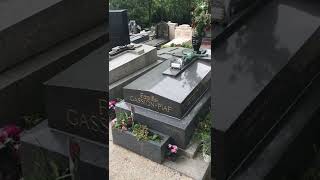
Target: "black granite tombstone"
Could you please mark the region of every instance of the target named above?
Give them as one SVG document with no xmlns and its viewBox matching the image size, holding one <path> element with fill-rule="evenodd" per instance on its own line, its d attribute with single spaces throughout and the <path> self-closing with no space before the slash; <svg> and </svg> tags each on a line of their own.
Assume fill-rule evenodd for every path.
<svg viewBox="0 0 320 180">
<path fill-rule="evenodd" d="M 89 2 L 85 0 L 30 0 L 26 1 L 12 0 L 7 1 L 0 1 L 0 55 L 1 59 L 0 64 L 0 72 L 22 61 L 27 58 L 37 54 L 55 45 L 59 42 L 78 35 L 83 32 L 87 31 L 93 27 L 104 22 L 105 18 L 105 10 L 108 4 L 100 0 L 94 0 Z"/>
<path fill-rule="evenodd" d="M 213 172 L 218 180 L 226 179 L 239 165 L 247 156 L 268 133 L 271 128 L 278 122 L 294 100 L 318 72 L 320 67 L 319 56 L 320 24 L 319 3 L 313 2 L 308 4 L 297 0 L 290 3 L 286 0 L 276 0 L 267 4 L 257 11 L 232 34 L 224 40 L 217 42 L 213 38 L 214 48 L 214 60 L 212 65 L 214 69 L 212 76 L 212 109 L 214 116 L 212 135 L 213 139 L 213 155 L 214 159 Z"/>
<path fill-rule="evenodd" d="M 109 19 L 110 37 L 110 41 L 111 43 L 109 48 L 108 51 L 110 51 L 113 47 L 125 45 L 130 43 L 129 33 L 128 20 L 127 10 L 109 10 Z"/>
<path fill-rule="evenodd" d="M 63 131 L 106 144 L 107 142 L 108 130 L 107 110 L 108 112 L 106 83 L 107 85 L 107 50 L 107 43 L 105 45 L 94 51 L 77 63 L 45 83 L 46 89 L 47 110 L 50 127 L 58 130 Z"/>
<path fill-rule="evenodd" d="M 197 102 L 204 94 L 207 90 L 209 86 L 211 75 L 211 70 L 210 63 L 205 61 L 197 60 L 180 74 L 175 77 L 173 76 L 165 75 L 162 73 L 170 67 L 170 62 L 165 62 L 160 65 L 139 78 L 133 82 L 124 87 L 123 92 L 125 101 L 134 104 L 177 118 L 182 118 Z"/>
</svg>

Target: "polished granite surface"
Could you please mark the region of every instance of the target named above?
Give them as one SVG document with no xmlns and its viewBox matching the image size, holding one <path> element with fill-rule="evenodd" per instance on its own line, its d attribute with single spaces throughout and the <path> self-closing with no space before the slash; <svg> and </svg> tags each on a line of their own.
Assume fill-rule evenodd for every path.
<svg viewBox="0 0 320 180">
<path fill-rule="evenodd" d="M 300 0 L 291 1 L 289 0 L 276 0 L 269 3 L 264 7 L 245 23 L 233 34 L 213 50 L 213 69 L 212 82 L 213 104 L 213 112 L 215 117 L 214 124 L 215 128 L 225 130 L 229 128 L 232 124 L 250 104 L 282 69 L 287 65 L 289 61 L 318 28 L 320 24 L 320 3 L 313 0 L 307 1 L 312 3 L 304 3 Z M 278 97 L 269 97 L 273 99 Z"/>
<path fill-rule="evenodd" d="M 62 1 L 63 0 L 29 0 L 23 1 L 25 0 L 0 0 L 0 31 L 9 27 L 45 9 L 49 7 Z"/>
<path fill-rule="evenodd" d="M 108 54 L 107 50 L 108 44 L 105 45 L 94 51 L 90 53 L 90 54 L 71 66 L 69 68 L 48 81 L 46 84 L 54 86 L 58 86 L 74 88 L 93 90 L 102 91 L 107 91 L 108 71 Z"/>
<path fill-rule="evenodd" d="M 175 77 L 170 76 L 161 74 L 169 67 L 170 61 L 166 61 L 146 74 L 142 76 L 136 80 L 125 87 L 125 89 L 130 89 L 138 91 L 146 91 L 176 102 L 182 103 L 190 94 L 203 80 L 211 72 L 211 68 L 210 63 L 201 60 L 197 60 L 191 65 L 182 73 Z"/>
</svg>

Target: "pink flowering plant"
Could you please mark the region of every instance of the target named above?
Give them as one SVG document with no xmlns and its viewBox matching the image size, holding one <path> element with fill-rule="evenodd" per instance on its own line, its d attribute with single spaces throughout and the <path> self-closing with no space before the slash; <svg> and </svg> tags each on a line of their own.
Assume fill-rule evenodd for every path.
<svg viewBox="0 0 320 180">
<path fill-rule="evenodd" d="M 111 120 L 115 118 L 116 117 L 115 110 L 116 103 L 117 103 L 121 100 L 117 99 L 112 99 L 114 100 L 110 100 L 109 103 L 109 107 L 108 111 L 109 109 L 108 115 L 109 113 L 109 119 Z"/>
<path fill-rule="evenodd" d="M 21 177 L 20 164 L 19 148 L 20 146 L 20 135 L 22 131 L 20 128 L 14 125 L 8 125 L 1 128 L 0 129 L 0 159 L 4 160 L 5 162 L 0 163 L 0 179 L 2 178 L 1 177 L 5 179 L 18 179 L 20 175 Z"/>
<path fill-rule="evenodd" d="M 175 161 L 177 156 L 178 150 L 178 149 L 177 145 L 168 144 L 167 151 L 167 159 L 173 161 Z"/>
</svg>

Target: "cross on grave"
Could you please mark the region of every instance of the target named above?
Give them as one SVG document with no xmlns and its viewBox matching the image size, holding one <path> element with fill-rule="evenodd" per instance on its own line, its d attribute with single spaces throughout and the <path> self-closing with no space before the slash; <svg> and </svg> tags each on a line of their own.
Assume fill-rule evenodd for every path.
<svg viewBox="0 0 320 180">
<path fill-rule="evenodd" d="M 136 49 L 137 48 L 142 46 L 141 44 L 137 45 L 138 44 L 129 44 L 122 46 L 118 46 L 114 48 L 111 49 L 113 50 L 109 52 L 109 56 L 112 57 L 113 57 L 126 51 L 131 51 Z"/>
<path fill-rule="evenodd" d="M 197 60 L 211 60 L 209 59 L 204 57 L 208 57 L 208 54 L 205 53 L 207 52 L 206 50 L 202 50 L 197 53 L 196 51 L 185 49 L 189 51 L 182 50 L 182 55 L 172 54 L 174 56 L 171 60 L 170 58 L 170 67 L 161 74 L 172 76 L 176 76 L 182 72 L 186 69 L 194 62 Z"/>
</svg>

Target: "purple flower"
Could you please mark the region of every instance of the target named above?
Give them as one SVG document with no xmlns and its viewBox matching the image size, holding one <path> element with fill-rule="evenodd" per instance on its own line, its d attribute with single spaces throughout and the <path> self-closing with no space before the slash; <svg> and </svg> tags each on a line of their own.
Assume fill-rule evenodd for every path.
<svg viewBox="0 0 320 180">
<path fill-rule="evenodd" d="M 112 109 L 116 106 L 114 105 L 118 102 L 116 100 L 113 100 L 109 101 L 109 109 Z"/>
</svg>

